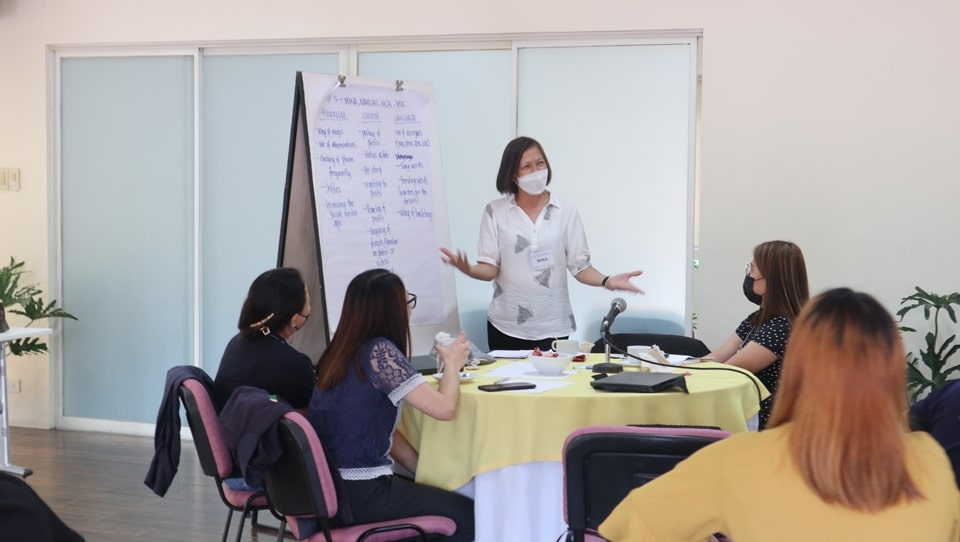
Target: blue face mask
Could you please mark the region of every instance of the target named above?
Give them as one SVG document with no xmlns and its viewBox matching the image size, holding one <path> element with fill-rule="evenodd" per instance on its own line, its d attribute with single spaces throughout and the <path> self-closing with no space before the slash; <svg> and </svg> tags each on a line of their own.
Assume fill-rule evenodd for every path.
<svg viewBox="0 0 960 542">
<path fill-rule="evenodd" d="M 744 276 L 743 285 L 743 292 L 746 298 L 751 302 L 757 305 L 761 305 L 763 296 L 755 293 L 753 289 L 754 285 L 755 279 L 748 274 Z"/>
</svg>

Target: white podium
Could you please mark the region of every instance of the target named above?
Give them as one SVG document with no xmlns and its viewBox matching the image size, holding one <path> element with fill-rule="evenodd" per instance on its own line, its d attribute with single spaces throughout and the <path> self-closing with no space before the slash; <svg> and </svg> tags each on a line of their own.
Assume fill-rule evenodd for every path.
<svg viewBox="0 0 960 542">
<path fill-rule="evenodd" d="M 31 469 L 10 464 L 9 443 L 9 429 L 6 355 L 5 351 L 7 342 L 18 339 L 43 336 L 51 334 L 53 329 L 45 328 L 12 327 L 7 331 L 0 334 L 0 408 L 2 408 L 2 426 L 0 426 L 0 433 L 2 433 L 2 464 L 0 464 L 0 470 L 15 474 L 25 478 L 33 473 Z"/>
</svg>

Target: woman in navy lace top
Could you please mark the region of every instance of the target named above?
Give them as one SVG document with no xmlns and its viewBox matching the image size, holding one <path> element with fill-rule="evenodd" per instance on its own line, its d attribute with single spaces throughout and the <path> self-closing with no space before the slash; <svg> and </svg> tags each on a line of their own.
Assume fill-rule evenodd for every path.
<svg viewBox="0 0 960 542">
<path fill-rule="evenodd" d="M 474 536 L 474 510 L 471 498 L 392 475 L 394 459 L 409 470 L 416 471 L 416 453 L 396 430 L 402 401 L 439 420 L 453 419 L 459 399 L 459 372 L 467 361 L 470 344 L 462 333 L 452 345 L 435 345 L 446 369 L 437 390 L 415 370 L 408 359 L 410 343 L 409 316 L 416 303 L 416 295 L 407 292 L 398 275 L 383 269 L 373 269 L 356 276 L 348 285 L 337 330 L 317 365 L 317 387 L 308 409 L 308 417 L 324 446 L 329 450 L 345 483 L 354 520 L 359 523 L 373 522 L 420 515 L 441 515 L 453 519 L 457 525 L 456 533 L 445 540 L 472 541 Z"/>
<path fill-rule="evenodd" d="M 809 297 L 808 281 L 803 255 L 799 247 L 791 242 L 778 240 L 761 243 L 754 248 L 752 261 L 747 267 L 743 285 L 744 294 L 748 300 L 760 306 L 759 310 L 753 312 L 742 321 L 733 334 L 721 347 L 710 354 L 716 361 L 737 366 L 752 371 L 771 393 L 770 397 L 760 403 L 759 429 L 765 428 L 771 413 L 775 394 L 780 376 L 781 365 L 792 323 Z"/>
</svg>

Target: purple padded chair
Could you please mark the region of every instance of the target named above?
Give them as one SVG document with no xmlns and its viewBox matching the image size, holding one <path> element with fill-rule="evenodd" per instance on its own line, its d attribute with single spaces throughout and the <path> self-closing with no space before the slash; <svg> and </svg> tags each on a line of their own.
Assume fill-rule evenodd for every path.
<svg viewBox="0 0 960 542">
<path fill-rule="evenodd" d="M 270 509 L 264 491 L 235 490 L 223 483 L 224 479 L 239 476 L 239 471 L 235 466 L 222 434 L 219 418 L 207 388 L 200 380 L 190 378 L 181 383 L 180 396 L 190 428 L 203 472 L 214 479 L 222 501 L 229 508 L 221 542 L 226 542 L 234 510 L 242 513 L 236 539 L 240 541 L 247 515 L 252 515 L 252 526 L 275 532 L 273 527 L 264 526 L 257 523 L 257 511 Z"/>
<path fill-rule="evenodd" d="M 564 502 L 564 518 L 568 526 L 567 542 L 604 541 L 597 531 L 598 527 L 629 492 L 670 470 L 678 463 L 702 447 L 729 436 L 728 432 L 712 428 L 660 426 L 618 426 L 594 425 L 578 429 L 568 436 L 563 446 Z"/>
<path fill-rule="evenodd" d="M 310 423 L 298 412 L 289 412 L 280 422 L 280 434 L 283 450 L 280 460 L 267 470 L 265 480 L 267 494 L 275 515 L 282 516 L 281 532 L 288 524 L 296 539 L 311 542 L 382 542 L 415 538 L 426 541 L 426 534 L 452 535 L 457 527 L 452 519 L 440 516 L 418 516 L 367 524 L 356 524 L 344 527 L 335 527 L 331 519 L 337 515 L 338 505 L 335 481 L 316 432 Z M 304 527 L 304 523 L 316 528 L 308 532 Z"/>
</svg>

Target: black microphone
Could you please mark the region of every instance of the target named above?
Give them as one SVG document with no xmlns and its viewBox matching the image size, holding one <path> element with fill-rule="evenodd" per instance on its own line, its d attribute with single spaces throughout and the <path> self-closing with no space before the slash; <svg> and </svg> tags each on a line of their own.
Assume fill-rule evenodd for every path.
<svg viewBox="0 0 960 542">
<path fill-rule="evenodd" d="M 612 300 L 610 310 L 604 318 L 601 324 L 600 329 L 601 337 L 606 333 L 616 317 L 618 315 L 626 309 L 626 303 L 624 299 L 619 297 Z"/>
</svg>

